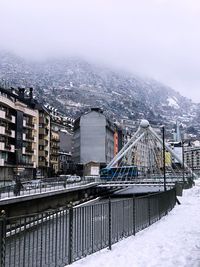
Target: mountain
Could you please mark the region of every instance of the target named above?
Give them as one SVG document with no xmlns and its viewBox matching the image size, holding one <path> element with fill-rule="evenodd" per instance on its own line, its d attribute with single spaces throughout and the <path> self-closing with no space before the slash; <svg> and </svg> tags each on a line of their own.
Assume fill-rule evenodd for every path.
<svg viewBox="0 0 200 267">
<path fill-rule="evenodd" d="M 76 117 L 82 112 L 92 107 L 100 107 L 104 109 L 106 114 L 115 122 L 122 122 L 126 125 L 132 121 L 137 121 L 143 118 L 147 119 L 152 123 L 157 125 L 164 124 L 170 127 L 175 124 L 176 120 L 180 121 L 185 132 L 189 132 L 199 136 L 200 130 L 199 124 L 200 122 L 200 105 L 194 103 L 169 87 L 157 81 L 150 79 L 142 78 L 132 74 L 113 70 L 94 65 L 83 60 L 72 58 L 59 60 L 54 59 L 43 62 L 31 62 L 11 54 L 7 53 L 0 53 L 0 82 L 8 81 L 10 86 L 22 86 L 35 88 L 35 95 L 41 102 L 45 102 L 56 107 L 60 111 L 69 116 Z"/>
</svg>

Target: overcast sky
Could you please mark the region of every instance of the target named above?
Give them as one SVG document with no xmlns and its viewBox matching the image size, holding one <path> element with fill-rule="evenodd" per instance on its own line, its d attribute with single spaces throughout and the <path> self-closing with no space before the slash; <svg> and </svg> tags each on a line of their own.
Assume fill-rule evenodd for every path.
<svg viewBox="0 0 200 267">
<path fill-rule="evenodd" d="M 194 0 L 47 0 L 0 0 L 0 49 L 8 50 L 25 57 L 36 59 L 43 59 L 47 57 L 68 56 L 80 56 L 98 63 L 102 63 L 154 78 L 172 87 L 181 93 L 197 102 L 200 102 L 200 0 Z"/>
</svg>

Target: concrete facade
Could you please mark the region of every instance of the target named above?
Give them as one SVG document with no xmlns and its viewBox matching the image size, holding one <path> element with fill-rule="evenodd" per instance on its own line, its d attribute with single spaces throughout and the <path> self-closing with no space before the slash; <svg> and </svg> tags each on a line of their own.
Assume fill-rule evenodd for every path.
<svg viewBox="0 0 200 267">
<path fill-rule="evenodd" d="M 77 163 L 85 164 L 89 162 L 94 162 L 106 164 L 110 162 L 110 161 L 114 156 L 114 127 L 105 116 L 99 109 L 91 109 L 91 111 L 81 116 L 75 123 L 74 135 L 73 142 L 73 158 L 76 164 Z"/>
</svg>

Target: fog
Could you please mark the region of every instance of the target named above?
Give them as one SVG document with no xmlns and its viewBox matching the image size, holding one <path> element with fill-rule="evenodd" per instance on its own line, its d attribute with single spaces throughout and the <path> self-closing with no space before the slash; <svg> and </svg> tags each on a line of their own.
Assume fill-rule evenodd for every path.
<svg viewBox="0 0 200 267">
<path fill-rule="evenodd" d="M 50 57 L 59 57 L 78 56 L 93 62 L 119 68 L 156 79 L 172 87 L 185 96 L 191 98 L 196 102 L 200 102 L 200 55 L 199 51 L 200 43 L 200 0 L 76 0 L 0 0 L 0 49 L 7 50 L 29 59 L 38 60 L 43 60 Z"/>
</svg>

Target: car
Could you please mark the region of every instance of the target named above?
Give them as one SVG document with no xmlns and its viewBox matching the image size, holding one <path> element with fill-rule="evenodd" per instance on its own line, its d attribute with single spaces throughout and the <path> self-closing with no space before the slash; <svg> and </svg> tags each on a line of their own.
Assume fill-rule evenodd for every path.
<svg viewBox="0 0 200 267">
<path fill-rule="evenodd" d="M 67 178 L 67 182 L 71 183 L 76 182 L 80 182 L 81 181 L 81 177 L 76 175 L 71 175 L 71 176 Z"/>
<path fill-rule="evenodd" d="M 37 180 L 32 180 L 24 185 L 25 189 L 28 190 L 32 189 L 41 188 L 43 185 L 42 181 L 39 179 L 35 179 Z"/>
</svg>

